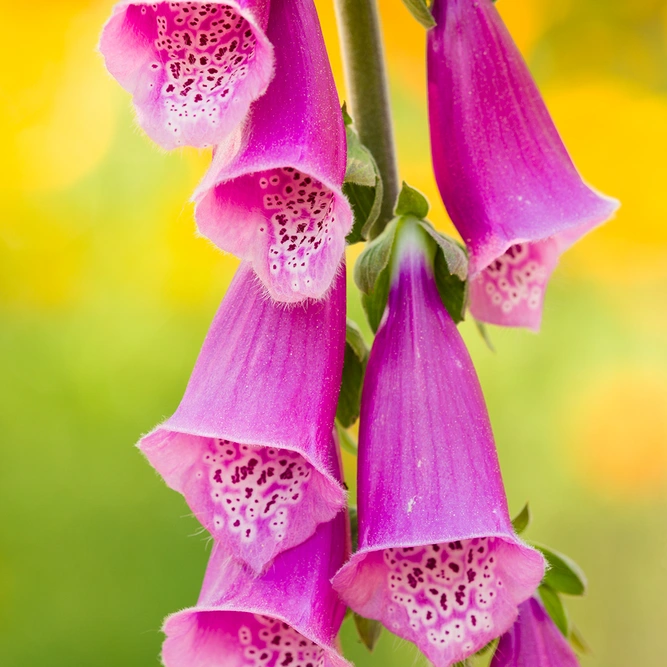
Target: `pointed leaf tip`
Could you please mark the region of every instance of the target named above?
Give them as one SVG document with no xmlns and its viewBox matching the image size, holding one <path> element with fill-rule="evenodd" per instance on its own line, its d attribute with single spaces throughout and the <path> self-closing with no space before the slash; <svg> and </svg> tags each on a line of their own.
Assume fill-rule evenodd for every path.
<svg viewBox="0 0 667 667">
<path fill-rule="evenodd" d="M 555 624 L 566 638 L 569 636 L 569 621 L 567 612 L 560 597 L 556 591 L 546 584 L 542 583 L 538 589 L 538 593 L 547 612 Z"/>
<path fill-rule="evenodd" d="M 435 26 L 436 22 L 427 4 L 426 0 L 403 0 L 405 5 L 412 15 L 424 28 L 429 29 Z"/>
<path fill-rule="evenodd" d="M 375 620 L 365 618 L 354 612 L 354 621 L 359 636 L 363 644 L 372 652 L 380 636 L 382 630 L 382 626 L 380 622 Z"/>
<path fill-rule="evenodd" d="M 523 533 L 527 529 L 530 524 L 531 520 L 531 515 L 528 502 L 525 505 L 518 515 L 512 520 L 512 524 L 515 532 L 519 535 Z"/>
<path fill-rule="evenodd" d="M 593 652 L 590 646 L 582 634 L 578 627 L 573 624 L 571 626 L 569 639 L 570 643 L 577 653 L 589 656 L 593 654 Z"/>
<path fill-rule="evenodd" d="M 353 227 L 346 240 L 350 245 L 368 239 L 372 228 L 380 214 L 383 195 L 383 186 L 378 167 L 372 154 L 362 142 L 353 126 L 353 121 L 347 112 L 345 104 L 342 109 L 346 127 L 347 153 L 347 164 L 343 192 L 348 199 L 353 210 L 354 218 Z"/>
<path fill-rule="evenodd" d="M 585 575 L 581 568 L 571 559 L 567 556 L 551 549 L 540 544 L 533 543 L 533 546 L 541 552 L 547 560 L 549 567 L 542 582 L 556 591 L 569 595 L 580 596 L 586 594 L 587 580 Z"/>
<path fill-rule="evenodd" d="M 422 193 L 410 186 L 404 181 L 398 197 L 394 212 L 398 216 L 411 215 L 417 218 L 421 219 L 425 218 L 428 214 L 430 207 L 428 200 Z"/>
</svg>

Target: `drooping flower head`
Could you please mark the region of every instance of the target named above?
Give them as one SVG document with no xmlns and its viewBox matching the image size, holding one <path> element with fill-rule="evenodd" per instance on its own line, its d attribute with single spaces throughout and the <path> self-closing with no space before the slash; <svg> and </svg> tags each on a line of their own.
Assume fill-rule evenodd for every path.
<svg viewBox="0 0 667 667">
<path fill-rule="evenodd" d="M 252 102 L 265 92 L 273 73 L 273 49 L 265 34 L 270 0 L 226 0 L 222 2 L 151 2 L 147 0 L 124 0 L 117 4 L 101 36 L 100 47 L 108 70 L 133 97 L 140 125 L 155 142 L 167 149 L 183 146 L 207 147 L 220 142 L 242 122 Z"/>
<path fill-rule="evenodd" d="M 334 578 L 334 586 L 352 609 L 367 618 L 380 620 L 390 631 L 415 643 L 437 667 L 446 667 L 465 658 L 508 629 L 517 617 L 517 605 L 533 593 L 544 573 L 543 557 L 520 541 L 512 530 L 490 424 L 478 380 L 464 344 L 436 289 L 431 262 L 433 253 L 421 229 L 408 218 L 400 230 L 394 253 L 388 305 L 370 354 L 362 393 L 358 470 L 359 550 Z"/>
<path fill-rule="evenodd" d="M 491 663 L 491 667 L 578 667 L 579 663 L 573 650 L 536 597 L 532 597 L 520 605 L 518 618 L 510 630 L 502 636 Z"/>
<path fill-rule="evenodd" d="M 323 298 L 339 268 L 347 234 L 352 224 L 351 209 L 341 190 L 346 167 L 346 147 L 344 123 L 313 0 L 272 0 L 268 36 L 275 48 L 276 74 L 267 92 L 253 107 L 248 126 L 216 151 L 212 165 L 195 195 L 198 202 L 195 214 L 200 231 L 222 249 L 248 260 L 275 300 L 294 303 L 307 298 Z"/>
<path fill-rule="evenodd" d="M 470 250 L 470 307 L 474 317 L 490 323 L 539 329 L 545 287 L 561 253 L 587 232 L 610 217 L 618 207 L 618 202 L 599 194 L 584 183 L 568 155 L 528 69 L 491 0 L 433 0 L 432 11 L 437 24 L 428 35 L 428 87 L 432 153 L 436 180 L 447 211 Z"/>
<path fill-rule="evenodd" d="M 174 415 L 141 440 L 138 445 L 169 486 L 183 494 L 198 520 L 235 556 L 259 572 L 279 553 L 299 544 L 312 535 L 319 523 L 329 521 L 345 503 L 345 491 L 333 473 L 336 464 L 329 446 L 341 378 L 345 339 L 345 278 L 341 273 L 327 299 L 289 308 L 264 298 L 262 288 L 249 265 L 241 265 L 210 328 L 182 401 Z"/>
<path fill-rule="evenodd" d="M 167 618 L 163 627 L 167 637 L 162 651 L 165 667 L 217 667 L 221 666 L 250 667 L 351 667 L 336 649 L 336 637 L 344 616 L 345 608 L 331 587 L 330 579 L 349 554 L 349 537 L 346 512 L 340 512 L 331 522 L 320 524 L 313 536 L 297 547 L 279 555 L 265 574 L 258 577 L 247 567 L 230 557 L 223 545 L 215 545 L 209 564 L 197 606 L 177 613 Z"/>
</svg>

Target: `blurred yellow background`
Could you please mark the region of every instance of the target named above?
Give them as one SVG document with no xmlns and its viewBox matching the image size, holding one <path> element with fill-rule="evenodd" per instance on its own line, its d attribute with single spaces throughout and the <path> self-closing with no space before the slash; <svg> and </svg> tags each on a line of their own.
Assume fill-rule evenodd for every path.
<svg viewBox="0 0 667 667">
<path fill-rule="evenodd" d="M 195 235 L 190 196 L 210 157 L 194 150 L 163 154 L 136 128 L 127 94 L 107 75 L 94 46 L 113 3 L 99 0 L 36 0 L 26 4 L 2 1 L 3 38 L 0 42 L 0 135 L 4 146 L 0 166 L 0 506 L 0 664 L 7 667 L 157 665 L 162 616 L 195 602 L 209 547 L 181 499 L 162 484 L 132 444 L 176 408 L 209 323 L 238 263 Z M 499 0 L 497 5 L 531 67 L 576 164 L 589 183 L 623 202 L 618 217 L 584 239 L 564 257 L 549 287 L 542 334 L 492 329 L 496 353 L 486 350 L 469 321 L 462 325 L 488 399 L 512 512 L 530 500 L 535 520 L 528 537 L 550 544 L 577 559 L 590 576 L 589 597 L 569 602 L 570 613 L 593 647 L 594 657 L 581 659 L 584 666 L 664 666 L 663 632 L 667 616 L 667 45 L 667 1 L 656 0 Z M 431 174 L 425 99 L 424 33 L 398 0 L 380 0 L 402 177 L 429 195 L 435 224 L 451 231 Z M 386 633 L 372 658 L 367 657 L 348 626 L 342 635 L 347 654 L 359 664 L 401 667 L 419 661 L 413 648 Z M 344 90 L 331 0 L 316 0 L 342 99 Z M 358 299 L 350 292 L 350 312 L 361 322 Z"/>
</svg>

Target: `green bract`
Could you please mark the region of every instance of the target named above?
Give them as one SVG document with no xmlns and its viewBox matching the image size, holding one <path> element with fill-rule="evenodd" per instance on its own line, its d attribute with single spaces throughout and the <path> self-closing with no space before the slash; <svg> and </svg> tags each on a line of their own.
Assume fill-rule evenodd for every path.
<svg viewBox="0 0 667 667">
<path fill-rule="evenodd" d="M 365 368 L 369 352 L 361 333 L 355 322 L 348 318 L 346 328 L 346 341 L 342 382 L 337 409 L 336 418 L 343 428 L 347 428 L 356 422 L 359 416 L 361 393 Z"/>
</svg>

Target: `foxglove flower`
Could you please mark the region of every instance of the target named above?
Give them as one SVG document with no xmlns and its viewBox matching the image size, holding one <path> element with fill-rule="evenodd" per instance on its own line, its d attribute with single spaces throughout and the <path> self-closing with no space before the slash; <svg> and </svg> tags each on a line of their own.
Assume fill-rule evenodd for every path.
<svg viewBox="0 0 667 667">
<path fill-rule="evenodd" d="M 329 288 L 341 262 L 346 236 L 352 225 L 351 209 L 341 190 L 346 167 L 345 130 L 331 71 L 313 0 L 272 0 L 268 36 L 275 48 L 276 74 L 266 94 L 254 105 L 248 126 L 217 149 L 211 167 L 195 194 L 197 223 L 201 232 L 221 248 L 249 261 L 273 298 L 285 302 L 297 302 L 307 297 L 321 298 Z"/>
<path fill-rule="evenodd" d="M 197 606 L 168 617 L 163 628 L 167 637 L 162 651 L 165 667 L 280 667 L 350 667 L 336 649 L 336 637 L 344 616 L 345 608 L 331 587 L 330 579 L 349 554 L 349 537 L 346 512 L 341 512 L 331 521 L 320 525 L 312 537 L 297 547 L 278 556 L 264 575 L 258 577 L 245 566 L 229 556 L 223 545 L 215 544 Z"/>
<path fill-rule="evenodd" d="M 277 554 L 299 544 L 312 535 L 318 524 L 332 519 L 345 503 L 345 491 L 333 473 L 335 463 L 329 445 L 341 379 L 345 340 L 345 277 L 341 273 L 326 300 L 289 308 L 266 299 L 252 269 L 245 263 L 239 270 L 224 299 L 206 339 L 182 401 L 174 415 L 142 440 L 138 445 L 169 486 L 183 494 L 195 515 L 215 539 L 225 544 L 234 556 L 246 562 L 256 571 L 261 571 Z"/>
<path fill-rule="evenodd" d="M 611 216 L 619 203 L 596 192 L 582 181 L 561 140 L 528 69 L 491 0 L 433 0 L 432 11 L 437 24 L 428 34 L 428 86 L 432 152 L 436 180 L 447 211 L 470 251 L 470 309 L 476 318 L 490 323 L 539 329 L 544 291 L 561 253 L 587 232 Z"/>
<path fill-rule="evenodd" d="M 520 605 L 518 618 L 510 630 L 502 636 L 491 663 L 491 667 L 578 667 L 579 663 L 573 650 L 535 596 Z"/>
<path fill-rule="evenodd" d="M 334 578 L 334 586 L 352 609 L 367 618 L 379 620 L 392 632 L 415 643 L 437 667 L 445 667 L 465 658 L 508 629 L 517 617 L 517 605 L 533 593 L 544 573 L 543 557 L 520 541 L 513 533 L 488 416 L 477 377 L 464 344 L 439 295 L 434 280 L 429 249 L 420 228 L 413 226 L 400 229 L 394 256 L 388 304 L 370 354 L 362 393 L 358 469 L 359 550 Z"/>
<path fill-rule="evenodd" d="M 273 73 L 273 49 L 265 34 L 270 0 L 225 0 L 221 2 L 159 2 L 124 0 L 117 4 L 102 33 L 100 48 L 109 71 L 125 89 L 132 93 L 140 124 L 150 137 L 162 147 L 168 149 L 186 145 L 204 147 L 218 143 L 242 122 L 252 102 L 265 92 Z"/>
</svg>

